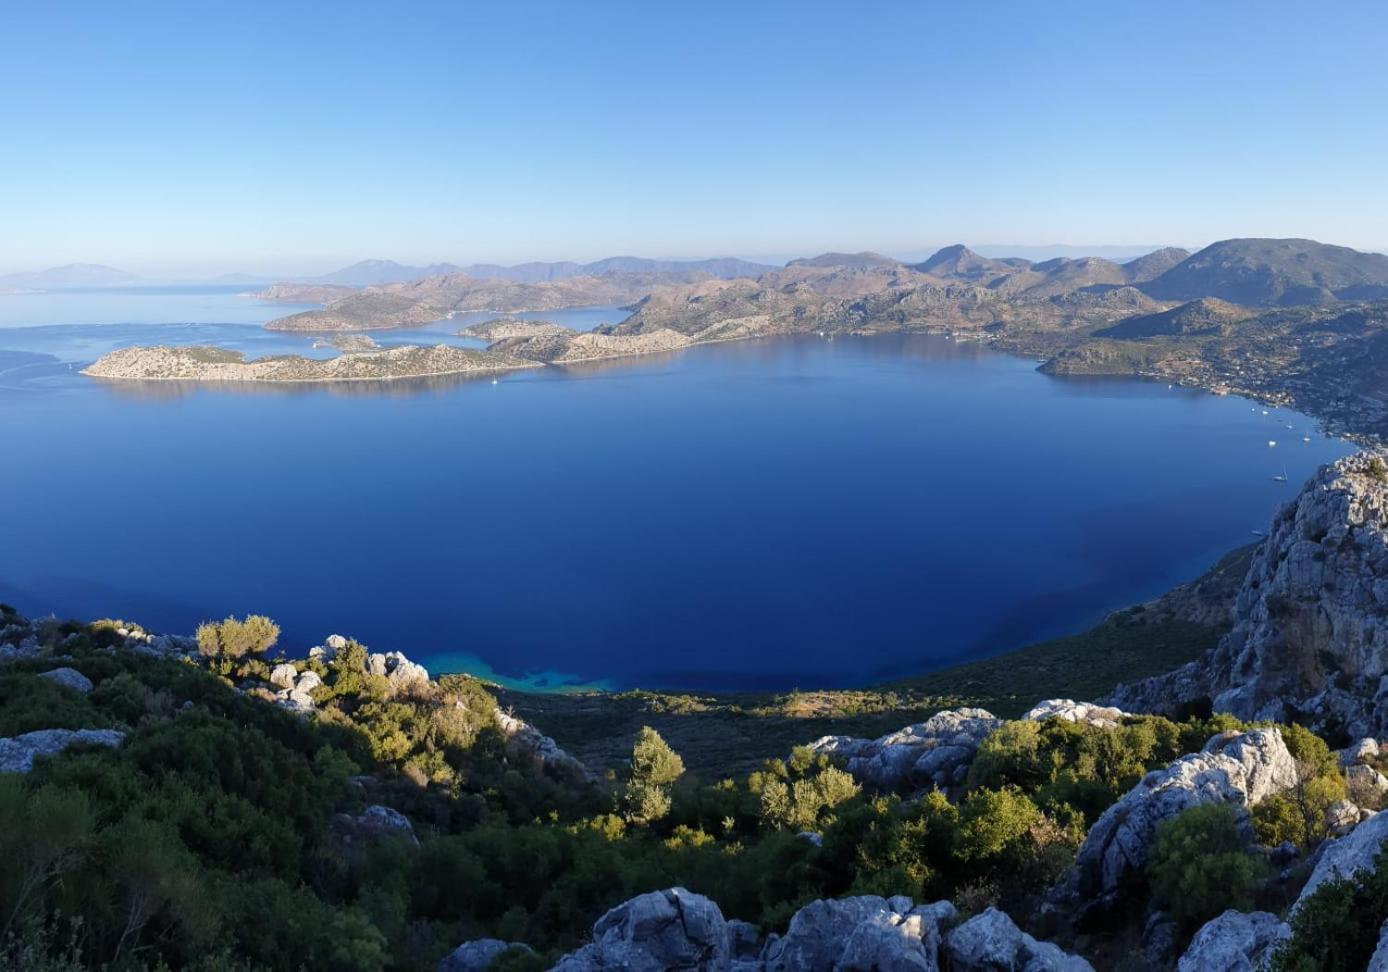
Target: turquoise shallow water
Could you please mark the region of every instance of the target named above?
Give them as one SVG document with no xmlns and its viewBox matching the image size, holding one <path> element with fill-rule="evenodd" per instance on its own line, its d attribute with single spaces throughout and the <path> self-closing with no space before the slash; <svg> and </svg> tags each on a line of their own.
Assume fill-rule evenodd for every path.
<svg viewBox="0 0 1388 972">
<path fill-rule="evenodd" d="M 1315 466 L 1350 450 L 1297 413 L 1141 381 L 1051 379 L 1029 362 L 937 337 L 801 338 L 700 347 L 680 353 L 475 381 L 252 388 L 111 385 L 79 377 L 74 369 L 112 347 L 155 340 L 222 344 L 254 354 L 306 349 L 312 339 L 263 331 L 257 323 L 286 311 L 239 299 L 244 318 L 213 323 L 167 323 L 196 315 L 185 295 L 165 295 L 170 304 L 134 323 L 39 325 L 0 314 L 0 421 L 8 458 L 0 482 L 0 597 L 30 612 L 133 617 L 151 627 L 184 630 L 206 617 L 255 611 L 277 618 L 291 647 L 305 647 L 338 630 L 382 649 L 400 649 L 436 669 L 482 669 L 525 684 L 753 688 L 863 684 L 1073 630 L 1193 575 L 1261 528 Z M 435 342 L 465 319 L 421 331 L 380 333 L 378 339 Z M 573 312 L 574 327 L 621 318 L 612 308 Z"/>
</svg>

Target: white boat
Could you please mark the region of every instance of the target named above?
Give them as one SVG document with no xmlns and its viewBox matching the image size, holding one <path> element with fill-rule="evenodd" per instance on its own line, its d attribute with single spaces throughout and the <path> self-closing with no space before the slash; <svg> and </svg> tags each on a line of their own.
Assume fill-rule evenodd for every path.
<svg viewBox="0 0 1388 972">
<path fill-rule="evenodd" d="M 1275 475 L 1271 478 L 1276 482 L 1288 482 L 1288 477 L 1285 465 L 1282 475 Z"/>
<path fill-rule="evenodd" d="M 1276 447 L 1277 443 L 1275 440 L 1268 440 L 1268 448 Z"/>
<path fill-rule="evenodd" d="M 1309 436 L 1303 436 L 1303 442 L 1307 443 L 1311 442 L 1311 437 Z"/>
</svg>

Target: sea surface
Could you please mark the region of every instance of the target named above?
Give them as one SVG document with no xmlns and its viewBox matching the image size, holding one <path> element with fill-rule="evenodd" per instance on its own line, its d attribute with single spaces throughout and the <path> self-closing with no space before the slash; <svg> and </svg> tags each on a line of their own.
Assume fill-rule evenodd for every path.
<svg viewBox="0 0 1388 972">
<path fill-rule="evenodd" d="M 78 375 L 80 367 L 111 348 L 144 343 L 213 343 L 248 353 L 336 354 L 317 337 L 263 331 L 262 322 L 299 308 L 258 303 L 231 286 L 0 295 L 0 598 L 31 614 L 129 618 L 156 630 L 189 631 L 201 620 L 255 611 L 277 619 L 287 648 L 304 649 L 339 631 L 381 650 L 401 650 L 438 672 L 468 670 L 543 689 L 576 686 L 759 689 L 862 685 L 1068 633 L 1196 575 L 1233 547 L 1250 542 L 1316 466 L 1352 450 L 1295 412 L 1147 381 L 1049 378 L 1031 362 L 942 337 L 788 338 L 697 347 L 684 352 L 481 379 L 314 386 L 213 386 L 105 383 Z M 482 314 L 374 336 L 384 343 L 444 341 Z M 617 307 L 527 315 L 585 328 L 625 316 Z"/>
</svg>

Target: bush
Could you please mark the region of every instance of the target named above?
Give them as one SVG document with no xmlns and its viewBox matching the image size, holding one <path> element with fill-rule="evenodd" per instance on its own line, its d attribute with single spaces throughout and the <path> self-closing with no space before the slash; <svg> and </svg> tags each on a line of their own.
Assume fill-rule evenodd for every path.
<svg viewBox="0 0 1388 972">
<path fill-rule="evenodd" d="M 1230 908 L 1246 911 L 1251 910 L 1253 893 L 1265 874 L 1265 863 L 1247 850 L 1239 826 L 1238 810 L 1223 803 L 1209 803 L 1190 808 L 1160 825 L 1146 868 L 1146 873 L 1155 901 L 1189 927 L 1197 926 Z"/>
<path fill-rule="evenodd" d="M 279 627 L 267 617 L 249 614 L 243 621 L 230 616 L 220 622 L 203 622 L 196 630 L 196 637 L 199 653 L 205 657 L 221 657 L 238 659 L 253 653 L 263 653 L 276 644 L 280 633 Z"/>
<path fill-rule="evenodd" d="M 1381 926 L 1388 915 L 1388 853 L 1381 851 L 1376 860 L 1374 873 L 1359 872 L 1356 880 L 1333 880 L 1322 885 L 1301 904 L 1291 921 L 1292 937 L 1275 952 L 1270 965 L 1272 972 L 1359 972 L 1366 967 L 1377 946 Z"/>
<path fill-rule="evenodd" d="M 685 773 L 682 758 L 671 749 L 654 729 L 646 725 L 640 731 L 633 749 L 624 798 L 628 818 L 632 823 L 644 824 L 663 818 L 669 811 L 671 806 L 670 787 Z"/>
</svg>

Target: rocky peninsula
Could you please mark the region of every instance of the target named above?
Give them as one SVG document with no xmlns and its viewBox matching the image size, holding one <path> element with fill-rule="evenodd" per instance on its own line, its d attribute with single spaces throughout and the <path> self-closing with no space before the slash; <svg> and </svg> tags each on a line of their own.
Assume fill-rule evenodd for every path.
<svg viewBox="0 0 1388 972">
<path fill-rule="evenodd" d="M 81 373 L 96 378 L 132 381 L 273 382 L 281 383 L 380 381 L 451 375 L 482 375 L 540 366 L 535 362 L 499 352 L 474 350 L 444 345 L 428 347 L 410 345 L 377 350 L 343 353 L 330 359 L 314 359 L 293 355 L 247 360 L 242 352 L 204 346 L 182 347 L 160 346 L 127 348 L 107 353 Z"/>
</svg>

